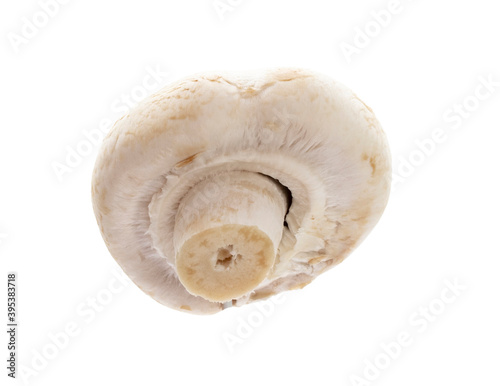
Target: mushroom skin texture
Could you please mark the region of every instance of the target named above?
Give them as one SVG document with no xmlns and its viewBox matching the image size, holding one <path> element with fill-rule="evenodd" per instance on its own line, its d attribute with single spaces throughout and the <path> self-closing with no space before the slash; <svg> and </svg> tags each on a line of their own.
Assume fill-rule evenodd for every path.
<svg viewBox="0 0 500 386">
<path fill-rule="evenodd" d="M 197 314 L 211 314 L 225 309 L 227 305 L 240 306 L 288 290 L 302 288 L 320 274 L 342 261 L 368 234 L 380 218 L 388 201 L 391 179 L 391 159 L 386 137 L 372 110 L 347 88 L 327 76 L 303 69 L 279 68 L 240 73 L 204 73 L 184 79 L 162 89 L 144 100 L 128 114 L 117 121 L 104 140 L 96 162 L 92 179 L 92 198 L 94 211 L 104 240 L 111 254 L 130 278 L 146 293 L 159 302 L 172 308 Z"/>
</svg>

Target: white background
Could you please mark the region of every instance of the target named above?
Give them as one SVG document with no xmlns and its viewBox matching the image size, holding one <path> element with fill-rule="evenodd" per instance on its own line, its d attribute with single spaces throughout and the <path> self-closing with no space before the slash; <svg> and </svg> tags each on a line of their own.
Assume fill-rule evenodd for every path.
<svg viewBox="0 0 500 386">
<path fill-rule="evenodd" d="M 68 1 L 44 20 L 39 1 L 1 2 L 0 11 L 2 35 L 0 70 L 1 126 L 0 159 L 2 183 L 0 209 L 1 296 L 1 320 L 6 320 L 6 272 L 18 271 L 18 366 L 18 380 L 9 379 L 2 364 L 0 383 L 26 383 L 36 385 L 196 385 L 200 384 L 235 385 L 499 385 L 500 306 L 499 185 L 500 29 L 498 4 L 491 0 L 459 1 L 402 0 L 384 27 L 376 27 L 374 13 L 390 9 L 389 1 L 233 1 L 230 10 L 216 12 L 213 0 L 197 1 Z M 138 87 L 152 68 L 167 72 L 155 89 L 188 74 L 209 70 L 235 70 L 294 65 L 322 72 L 349 86 L 374 110 L 388 136 L 398 180 L 383 218 L 363 244 L 343 263 L 324 274 L 302 290 L 286 293 L 266 316 L 253 305 L 208 316 L 194 316 L 161 306 L 133 285 L 127 285 L 97 312 L 92 310 L 87 301 L 106 290 L 117 267 L 103 243 L 94 218 L 90 198 L 90 178 L 98 145 L 59 179 L 53 168 L 85 139 L 84 131 L 97 130 L 102 121 L 120 118 L 121 97 L 140 92 Z M 412 342 L 387 363 L 382 345 L 394 341 L 406 330 Z M 442 307 L 441 294 L 449 280 L 467 288 Z M 68 324 L 77 328 L 77 335 L 61 341 L 55 352 L 50 336 L 60 336 Z M 417 141 L 427 141 L 441 129 L 441 143 L 428 145 L 428 154 L 419 153 Z M 259 321 L 237 344 L 228 345 L 223 337 L 241 337 L 243 323 Z M 34 17 L 39 26 L 31 38 L 22 37 Z M 7 357 L 6 334 L 3 336 L 0 359 Z M 431 304 L 430 323 L 419 313 Z M 489 94 L 479 84 L 493 81 Z M 468 106 L 461 117 L 456 109 L 464 103 Z M 347 45 L 356 50 L 349 56 L 342 51 Z M 359 30 L 372 34 L 363 42 Z"/>
</svg>

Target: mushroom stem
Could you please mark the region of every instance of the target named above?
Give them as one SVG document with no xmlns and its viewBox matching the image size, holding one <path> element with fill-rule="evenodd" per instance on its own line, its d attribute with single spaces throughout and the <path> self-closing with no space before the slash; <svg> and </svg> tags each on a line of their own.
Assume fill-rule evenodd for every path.
<svg viewBox="0 0 500 386">
<path fill-rule="evenodd" d="M 287 209 L 287 198 L 281 187 L 272 179 L 262 174 L 243 171 L 234 171 L 201 181 L 181 200 L 175 221 L 174 242 L 177 272 L 181 282 L 190 293 L 215 302 L 226 302 L 248 293 L 264 280 L 274 263 L 277 250 L 282 236 L 284 219 Z"/>
</svg>

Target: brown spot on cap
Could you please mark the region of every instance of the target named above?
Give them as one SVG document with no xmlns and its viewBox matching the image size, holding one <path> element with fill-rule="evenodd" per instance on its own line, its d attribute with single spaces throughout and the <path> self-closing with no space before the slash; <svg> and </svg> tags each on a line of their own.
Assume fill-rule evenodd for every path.
<svg viewBox="0 0 500 386">
<path fill-rule="evenodd" d="M 176 169 L 177 168 L 180 168 L 185 166 L 193 162 L 198 155 L 200 153 L 196 153 L 182 160 L 175 164 Z"/>
<path fill-rule="evenodd" d="M 372 177 L 375 174 L 376 170 L 376 164 L 374 158 L 375 157 L 370 157 L 369 162 L 372 169 Z"/>
<path fill-rule="evenodd" d="M 242 90 L 244 91 L 241 92 L 241 96 L 245 98 L 245 97 L 249 97 L 253 96 L 257 94 L 257 90 L 255 88 L 251 87 L 248 87 Z"/>
</svg>

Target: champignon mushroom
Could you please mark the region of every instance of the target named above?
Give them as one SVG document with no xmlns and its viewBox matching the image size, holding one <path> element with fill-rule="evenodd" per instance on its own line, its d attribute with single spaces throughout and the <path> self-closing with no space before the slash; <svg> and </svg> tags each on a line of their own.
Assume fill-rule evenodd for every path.
<svg viewBox="0 0 500 386">
<path fill-rule="evenodd" d="M 185 79 L 166 87 L 143 101 L 126 116 L 118 120 L 104 141 L 96 162 L 92 183 L 93 208 L 104 240 L 111 254 L 135 283 L 155 300 L 172 308 L 200 314 L 216 313 L 231 304 L 238 306 L 269 297 L 282 291 L 304 287 L 320 274 L 340 262 L 363 240 L 379 219 L 387 203 L 390 187 L 390 155 L 385 135 L 371 109 L 346 87 L 323 75 L 300 69 L 282 69 L 226 74 L 206 73 Z"/>
</svg>

